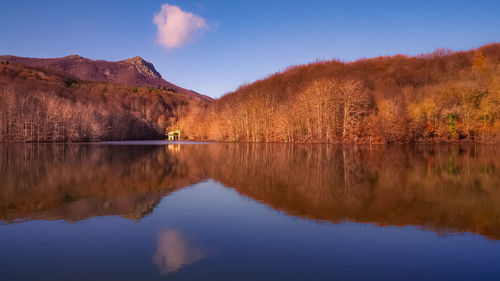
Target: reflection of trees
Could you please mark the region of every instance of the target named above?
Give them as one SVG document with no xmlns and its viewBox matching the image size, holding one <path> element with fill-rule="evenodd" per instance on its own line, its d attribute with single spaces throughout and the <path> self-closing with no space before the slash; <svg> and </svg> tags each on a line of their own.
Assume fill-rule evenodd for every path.
<svg viewBox="0 0 500 281">
<path fill-rule="evenodd" d="M 189 265 L 204 258 L 206 253 L 200 249 L 196 248 L 192 245 L 190 245 L 190 241 L 180 232 L 168 229 L 159 234 L 158 240 L 158 245 L 156 254 L 153 257 L 153 262 L 157 265 L 160 270 L 161 274 L 166 274 L 176 272 L 184 266 Z"/>
<path fill-rule="evenodd" d="M 121 215 L 128 218 L 138 219 L 152 211 L 157 202 L 171 191 L 211 178 L 235 189 L 240 193 L 291 215 L 334 222 L 351 221 L 401 226 L 413 225 L 437 231 L 451 230 L 476 232 L 500 240 L 500 175 L 497 170 L 500 165 L 500 147 L 492 146 L 365 146 L 298 145 L 276 144 L 214 144 L 203 145 L 159 146 L 36 145 L 0 146 L 0 218 L 5 221 L 20 219 L 59 219 L 76 220 L 98 215 Z"/>
<path fill-rule="evenodd" d="M 213 144 L 203 148 L 212 162 L 208 168 L 211 177 L 247 196 L 293 215 L 334 222 L 346 220 L 398 226 L 413 225 L 437 231 L 470 231 L 500 239 L 500 175 L 495 171 L 500 164 L 500 147 L 488 146 L 467 147 L 439 146 L 396 146 L 348 147 L 320 145 Z M 193 154 L 184 150 L 186 157 Z M 193 146 L 191 150 L 199 149 Z"/>
<path fill-rule="evenodd" d="M 179 163 L 177 158 L 164 146 L 112 146 L 90 145 L 62 145 L 0 145 L 0 219 L 8 221 L 19 219 L 64 219 L 74 221 L 94 216 L 109 215 L 119 215 L 132 219 L 138 219 L 150 213 L 154 207 L 166 194 L 181 187 L 193 184 L 204 178 L 187 163 Z"/>
<path fill-rule="evenodd" d="M 343 149 L 342 152 L 343 176 L 343 191 L 341 192 L 340 199 L 342 201 L 347 205 L 352 205 L 358 207 L 367 199 L 365 198 L 371 194 L 370 182 L 374 177 L 373 173 L 363 164 L 363 154 L 359 152 L 357 148 L 352 149 Z"/>
</svg>

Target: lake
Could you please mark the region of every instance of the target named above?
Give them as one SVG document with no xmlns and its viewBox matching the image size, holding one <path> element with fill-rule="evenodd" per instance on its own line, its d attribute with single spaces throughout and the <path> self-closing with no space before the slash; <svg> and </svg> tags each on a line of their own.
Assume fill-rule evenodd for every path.
<svg viewBox="0 0 500 281">
<path fill-rule="evenodd" d="M 348 146 L 297 144 L 170 143 L 158 141 L 91 144 L 0 144 L 0 280 L 477 280 L 500 280 L 500 146 L 421 145 L 409 146 Z"/>
</svg>

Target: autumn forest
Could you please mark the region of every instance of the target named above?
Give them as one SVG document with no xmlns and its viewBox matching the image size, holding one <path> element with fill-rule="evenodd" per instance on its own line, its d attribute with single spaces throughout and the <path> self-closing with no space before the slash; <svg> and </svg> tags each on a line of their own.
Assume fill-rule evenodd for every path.
<svg viewBox="0 0 500 281">
<path fill-rule="evenodd" d="M 86 142 L 152 139 L 163 139 L 169 122 L 175 120 L 177 108 L 189 103 L 193 104 L 200 101 L 175 92 L 169 89 L 146 87 L 132 87 L 115 83 L 99 83 L 79 80 L 71 77 L 47 72 L 18 65 L 3 63 L 0 67 L 0 132 L 0 142 Z"/>
<path fill-rule="evenodd" d="M 238 142 L 335 143 L 408 143 L 469 142 L 494 143 L 500 141 L 500 44 L 491 44 L 473 50 L 456 52 L 440 48 L 433 53 L 416 56 L 400 55 L 357 60 L 353 62 L 323 61 L 292 67 L 229 93 L 216 100 L 198 98 L 160 86 L 135 86 L 86 80 L 63 73 L 2 61 L 0 71 L 0 142 L 59 142 L 149 139 L 164 139 L 168 130 L 180 130 L 184 139 Z"/>
<path fill-rule="evenodd" d="M 453 142 L 480 142 L 485 143 L 498 142 L 500 134 L 500 44 L 490 44 L 475 50 L 463 52 L 455 52 L 445 49 L 438 49 L 434 53 L 412 57 L 402 55 L 364 59 L 349 63 L 337 61 L 322 61 L 300 66 L 296 66 L 249 85 L 245 85 L 213 102 L 206 108 L 194 108 L 180 116 L 177 126 L 185 130 L 186 134 L 196 139 L 210 139 L 223 141 L 264 142 L 380 143 Z"/>
</svg>

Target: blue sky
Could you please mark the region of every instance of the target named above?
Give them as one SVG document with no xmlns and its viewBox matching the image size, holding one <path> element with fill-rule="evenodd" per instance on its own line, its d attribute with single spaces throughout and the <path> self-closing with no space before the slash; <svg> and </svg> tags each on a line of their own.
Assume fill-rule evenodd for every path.
<svg viewBox="0 0 500 281">
<path fill-rule="evenodd" d="M 136 56 L 140 56 L 152 62 L 165 79 L 180 86 L 215 97 L 234 90 L 243 83 L 249 83 L 292 65 L 305 63 L 320 59 L 339 59 L 347 61 L 382 55 L 427 53 L 441 47 L 462 50 L 478 47 L 483 44 L 500 41 L 500 1 L 424 1 L 355 1 L 255 0 L 251 1 L 195 0 L 144 1 L 136 0 L 90 0 L 80 1 L 44 0 L 15 0 L 2 3 L 0 11 L 0 54 L 35 57 L 59 57 L 71 54 L 77 54 L 94 59 L 102 59 L 114 61 Z M 180 48 L 167 49 L 157 42 L 157 27 L 153 22 L 153 17 L 167 3 L 202 18 L 208 26 Z"/>
</svg>

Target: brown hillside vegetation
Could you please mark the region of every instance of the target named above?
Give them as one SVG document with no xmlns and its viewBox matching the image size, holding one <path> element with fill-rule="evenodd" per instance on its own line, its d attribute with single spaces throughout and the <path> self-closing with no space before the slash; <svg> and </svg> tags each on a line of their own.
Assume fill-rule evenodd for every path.
<svg viewBox="0 0 500 281">
<path fill-rule="evenodd" d="M 474 50 L 459 52 L 440 49 L 431 54 L 412 57 L 401 55 L 363 59 L 349 63 L 337 61 L 318 62 L 306 65 L 293 67 L 252 84 L 244 86 L 211 103 L 207 109 L 194 108 L 183 116 L 178 124 L 189 137 L 196 139 L 210 139 L 224 141 L 267 142 L 394 143 L 425 142 L 497 142 L 500 137 L 500 44 L 490 44 Z"/>
<path fill-rule="evenodd" d="M 193 91 L 182 88 L 163 79 L 161 75 L 155 68 L 153 64 L 139 57 L 132 58 L 116 62 L 111 62 L 103 60 L 94 60 L 75 55 L 71 55 L 66 57 L 45 59 L 37 58 L 28 58 L 12 56 L 0 56 L 0 61 L 18 64 L 48 72 L 61 75 L 74 77 L 80 80 L 103 83 L 116 83 L 126 85 L 132 87 L 143 87 L 160 88 L 187 95 L 193 98 L 198 98 L 206 100 L 212 99 Z"/>
<path fill-rule="evenodd" d="M 191 103 L 204 103 L 203 99 L 195 99 L 184 94 L 156 88 L 136 87 L 130 87 L 119 84 L 85 82 L 66 76 L 58 75 L 7 62 L 0 64 L 0 142 L 52 142 L 75 141 L 99 141 L 145 139 L 163 139 L 166 129 L 175 119 L 177 115 L 176 110 Z"/>
</svg>

